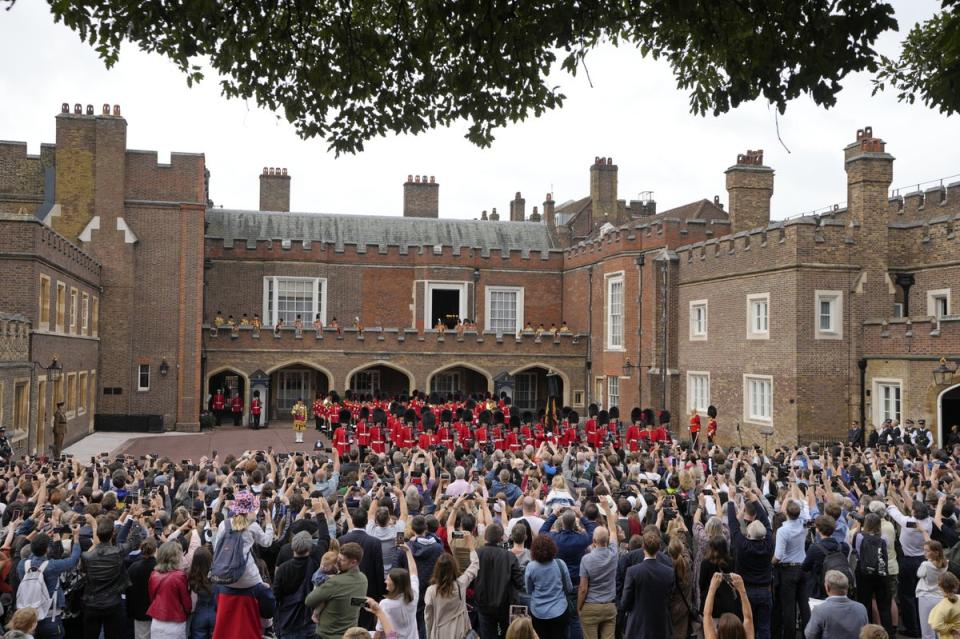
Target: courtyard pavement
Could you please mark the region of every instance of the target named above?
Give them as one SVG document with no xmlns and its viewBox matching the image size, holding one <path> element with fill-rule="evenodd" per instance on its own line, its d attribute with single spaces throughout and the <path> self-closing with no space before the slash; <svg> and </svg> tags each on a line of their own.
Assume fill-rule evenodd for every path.
<svg viewBox="0 0 960 639">
<path fill-rule="evenodd" d="M 272 445 L 274 451 L 281 452 L 310 451 L 321 437 L 319 432 L 310 428 L 305 431 L 304 444 L 295 443 L 291 422 L 271 422 L 269 428 L 256 430 L 224 425 L 215 429 L 198 433 L 186 433 L 172 432 L 156 435 L 136 433 L 97 432 L 64 449 L 66 453 L 70 453 L 82 459 L 104 452 L 114 454 L 129 454 L 137 456 L 154 453 L 174 459 L 198 459 L 202 456 L 211 456 L 215 449 L 222 460 L 228 454 L 239 454 L 246 450 L 265 450 Z M 329 445 L 328 439 L 323 437 L 324 445 Z"/>
</svg>

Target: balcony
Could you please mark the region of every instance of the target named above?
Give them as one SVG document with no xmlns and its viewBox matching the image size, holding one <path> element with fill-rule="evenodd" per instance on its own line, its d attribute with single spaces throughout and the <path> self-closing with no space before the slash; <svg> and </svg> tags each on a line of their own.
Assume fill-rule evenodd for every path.
<svg viewBox="0 0 960 639">
<path fill-rule="evenodd" d="M 467 331 L 462 334 L 451 331 L 442 333 L 432 330 L 420 332 L 413 329 L 374 327 L 365 329 L 361 332 L 353 328 L 335 329 L 327 327 L 318 332 L 311 327 L 299 331 L 293 327 L 285 327 L 277 331 L 266 327 L 257 332 L 251 327 L 230 328 L 222 325 L 217 331 L 212 325 L 204 324 L 203 329 L 205 351 L 273 350 L 278 351 L 302 350 L 361 353 L 443 353 L 513 354 L 532 355 L 549 353 L 554 355 L 587 356 L 587 335 L 569 332 L 556 334 L 544 333 L 539 336 L 534 332 L 524 332 L 517 335 Z"/>
</svg>

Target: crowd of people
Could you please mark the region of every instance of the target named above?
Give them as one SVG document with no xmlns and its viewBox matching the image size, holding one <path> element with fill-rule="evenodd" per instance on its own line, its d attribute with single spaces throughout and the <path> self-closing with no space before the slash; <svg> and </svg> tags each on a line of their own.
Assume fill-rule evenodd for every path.
<svg viewBox="0 0 960 639">
<path fill-rule="evenodd" d="M 154 455 L 7 459 L 0 473 L 0 598 L 10 639 L 29 637 L 250 639 L 277 638 L 520 639 L 769 639 L 860 639 L 960 637 L 960 558 L 955 500 L 959 446 L 947 450 L 901 442 L 864 447 L 845 441 L 823 446 L 722 446 L 703 437 L 652 436 L 670 417 L 636 409 L 622 425 L 618 411 L 590 409 L 582 427 L 572 410 L 537 416 L 519 414 L 503 399 L 482 398 L 442 402 L 417 396 L 395 400 L 331 396 L 315 426 L 330 430 L 333 446 L 282 453 L 269 449 L 191 459 L 169 459 Z M 650 434 L 631 443 L 624 436 L 631 427 Z M 527 425 L 531 433 L 515 442 L 506 435 Z"/>
</svg>

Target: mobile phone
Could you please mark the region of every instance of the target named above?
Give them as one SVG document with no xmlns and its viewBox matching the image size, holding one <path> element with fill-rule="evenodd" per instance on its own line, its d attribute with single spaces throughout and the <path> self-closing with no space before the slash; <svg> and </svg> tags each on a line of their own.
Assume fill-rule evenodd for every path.
<svg viewBox="0 0 960 639">
<path fill-rule="evenodd" d="M 366 599 L 363 597 L 350 597 L 350 606 L 363 607 L 366 603 Z"/>
<path fill-rule="evenodd" d="M 905 527 L 914 529 L 917 528 L 917 522 L 915 521 L 908 521 L 905 523 Z"/>
<path fill-rule="evenodd" d="M 332 454 L 332 448 L 328 447 L 326 448 L 324 448 L 324 452 L 328 454 Z"/>
<path fill-rule="evenodd" d="M 186 459 L 182 459 L 181 461 L 181 465 L 188 465 L 190 462 L 190 460 Z"/>
<path fill-rule="evenodd" d="M 133 503 L 134 503 L 135 497 L 133 494 L 128 493 L 125 497 L 124 499 L 124 503 L 129 506 Z"/>
<path fill-rule="evenodd" d="M 521 605 L 511 605 L 509 608 L 509 620 L 511 624 L 515 618 L 528 616 L 528 607 Z"/>
<path fill-rule="evenodd" d="M 455 539 L 463 539 L 465 535 L 463 531 L 453 531 L 452 534 L 452 538 Z"/>
<path fill-rule="evenodd" d="M 710 489 L 706 488 L 702 490 L 702 494 L 706 496 L 711 496 L 714 494 L 713 493 L 712 489 Z"/>
<path fill-rule="evenodd" d="M 405 542 L 405 533 L 401 532 L 397 532 L 396 535 L 396 545 L 399 549 L 399 547 L 403 547 Z"/>
<path fill-rule="evenodd" d="M 109 453 L 107 452 L 101 452 L 100 455 L 100 457 L 105 458 L 109 456 Z"/>
</svg>

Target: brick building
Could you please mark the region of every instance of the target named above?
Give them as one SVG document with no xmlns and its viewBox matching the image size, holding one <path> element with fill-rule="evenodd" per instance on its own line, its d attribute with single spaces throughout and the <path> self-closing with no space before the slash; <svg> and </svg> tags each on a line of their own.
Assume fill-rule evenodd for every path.
<svg viewBox="0 0 960 639">
<path fill-rule="evenodd" d="M 746 442 L 766 432 L 782 442 L 839 435 L 862 408 L 869 422 L 890 415 L 926 416 L 930 422 L 959 419 L 960 391 L 933 382 L 940 356 L 958 356 L 960 324 L 950 297 L 959 252 L 953 229 L 960 183 L 891 199 L 892 158 L 868 128 L 845 151 L 849 203 L 820 215 L 770 222 L 774 175 L 759 152 L 744 153 L 726 173 L 729 205 L 713 196 L 658 213 L 652 195 L 628 202 L 618 198 L 618 169 L 610 158 L 596 157 L 588 172 L 588 195 L 558 203 L 551 194 L 528 215 L 524 197 L 516 192 L 503 221 L 495 210 L 472 221 L 441 217 L 439 183 L 434 176 L 408 176 L 402 187 L 403 216 L 365 216 L 290 212 L 291 174 L 285 169 L 263 168 L 257 210 L 229 210 L 211 205 L 204 155 L 173 153 L 169 165 L 159 164 L 155 153 L 126 149 L 126 123 L 117 107 L 64 106 L 56 121 L 56 143 L 29 157 L 25 144 L 0 142 L 0 254 L 17 274 L 0 298 L 8 334 L 29 335 L 26 354 L 11 348 L 10 364 L 2 363 L 2 421 L 16 424 L 24 449 L 41 449 L 48 440 L 54 396 L 64 397 L 71 411 L 68 442 L 95 428 L 197 430 L 199 415 L 217 388 L 248 398 L 260 390 L 270 419 L 286 418 L 293 401 L 329 391 L 470 393 L 508 390 L 521 408 L 541 409 L 549 396 L 584 413 L 588 404 L 668 407 L 682 430 L 690 407 L 720 406 L 722 435 L 729 442 L 739 421 Z M 56 356 L 64 379 L 52 389 L 47 368 Z M 473 320 L 469 330 L 455 329 L 461 320 Z"/>
</svg>

